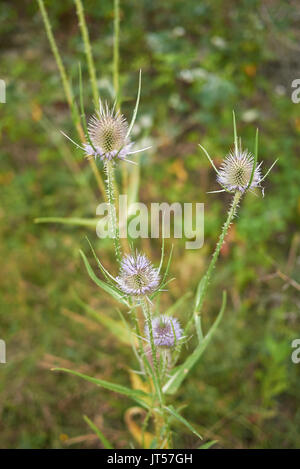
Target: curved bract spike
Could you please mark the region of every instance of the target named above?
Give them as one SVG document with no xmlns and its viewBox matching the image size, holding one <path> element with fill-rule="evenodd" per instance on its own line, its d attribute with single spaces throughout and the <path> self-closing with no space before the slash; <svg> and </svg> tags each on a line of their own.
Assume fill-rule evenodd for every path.
<svg viewBox="0 0 300 469">
<path fill-rule="evenodd" d="M 234 144 L 235 152 L 239 151 L 238 150 L 238 139 L 237 132 L 236 121 L 235 114 L 234 110 L 232 111 L 233 117 L 233 122 L 234 138 Z"/>
<path fill-rule="evenodd" d="M 267 172 L 263 177 L 260 182 L 262 182 L 265 178 L 266 180 L 266 178 L 277 162 L 278 160 L 277 158 L 268 170 Z"/>
<path fill-rule="evenodd" d="M 139 75 L 139 80 L 137 97 L 135 106 L 131 122 L 130 123 L 126 136 L 127 139 L 129 137 L 136 119 L 137 114 L 139 105 L 141 90 L 141 70 L 140 68 Z"/>
<path fill-rule="evenodd" d="M 129 155 L 131 155 L 145 151 L 153 147 L 151 146 L 147 146 L 149 147 L 146 147 L 142 149 L 136 150 L 132 152 L 128 152 Z"/>
<path fill-rule="evenodd" d="M 217 174 L 219 174 L 219 172 L 214 163 L 212 159 L 209 155 L 205 148 L 200 144 L 198 144 L 199 146 L 205 154 L 207 157 L 212 166 Z"/>
<path fill-rule="evenodd" d="M 85 149 L 81 146 L 78 144 L 73 140 L 66 134 L 62 131 L 60 129 L 60 133 L 66 138 L 70 141 L 78 148 L 79 148 L 84 151 Z"/>
<path fill-rule="evenodd" d="M 255 143 L 255 147 L 253 163 L 252 170 L 248 185 L 248 188 L 250 188 L 254 177 L 255 171 L 257 165 L 258 157 L 258 127 L 256 130 Z"/>
</svg>

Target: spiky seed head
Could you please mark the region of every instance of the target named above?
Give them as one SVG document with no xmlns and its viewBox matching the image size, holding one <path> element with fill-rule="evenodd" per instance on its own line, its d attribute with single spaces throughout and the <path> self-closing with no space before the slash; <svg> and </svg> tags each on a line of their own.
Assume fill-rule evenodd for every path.
<svg viewBox="0 0 300 469">
<path fill-rule="evenodd" d="M 129 152 L 132 145 L 127 137 L 128 127 L 126 119 L 119 111 L 115 111 L 114 107 L 110 110 L 106 102 L 103 107 L 101 101 L 100 102 L 99 108 L 95 115 L 92 116 L 88 124 L 88 134 L 92 145 L 88 144 L 85 145 L 86 154 L 98 156 L 103 160 L 111 160 L 115 158 L 124 159 Z"/>
<path fill-rule="evenodd" d="M 256 165 L 252 181 L 250 187 L 248 187 L 253 169 L 254 158 L 252 154 L 246 150 L 234 150 L 224 160 L 218 173 L 217 180 L 221 185 L 230 191 L 237 192 L 235 191 L 245 192 L 245 190 L 254 188 L 259 186 L 262 178 L 260 169 L 260 165 Z"/>
<path fill-rule="evenodd" d="M 161 315 L 156 317 L 151 320 L 154 344 L 159 347 L 172 347 L 182 338 L 183 332 L 179 322 L 176 318 L 166 315 Z M 146 337 L 150 340 L 150 334 L 149 327 L 146 323 L 145 330 Z"/>
<path fill-rule="evenodd" d="M 154 292 L 159 285 L 160 277 L 158 269 L 154 268 L 150 261 L 144 254 L 137 253 L 134 255 L 128 254 L 123 259 L 121 263 L 119 276 L 115 278 L 119 287 L 126 294 L 134 296 L 146 296 Z"/>
</svg>

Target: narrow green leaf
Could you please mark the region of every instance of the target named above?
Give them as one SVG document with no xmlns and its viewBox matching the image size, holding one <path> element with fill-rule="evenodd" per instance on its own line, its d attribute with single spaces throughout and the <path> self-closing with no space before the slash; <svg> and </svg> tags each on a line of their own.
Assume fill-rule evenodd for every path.
<svg viewBox="0 0 300 469">
<path fill-rule="evenodd" d="M 127 302 L 118 291 L 111 286 L 99 279 L 95 274 L 86 257 L 82 250 L 79 251 L 83 259 L 85 266 L 90 277 L 94 282 L 98 286 L 109 294 L 118 301 L 126 305 L 127 306 L 129 306 Z"/>
<path fill-rule="evenodd" d="M 195 298 L 194 311 L 198 311 L 199 306 L 201 303 L 203 294 L 205 293 L 205 274 L 200 281 L 199 281 L 197 289 Z"/>
<path fill-rule="evenodd" d="M 201 322 L 201 318 L 200 314 L 194 313 L 194 319 L 196 331 L 198 338 L 199 343 L 201 343 L 203 340 L 203 334 Z"/>
<path fill-rule="evenodd" d="M 135 401 L 144 408 L 149 409 L 149 405 L 142 398 L 151 398 L 151 395 L 140 390 L 132 390 L 124 386 L 112 383 L 98 378 L 94 378 L 76 371 L 64 368 L 53 368 L 52 371 L 63 371 L 79 377 L 83 379 L 99 386 L 103 388 L 129 397 Z"/>
<path fill-rule="evenodd" d="M 81 218 L 73 217 L 75 218 L 59 217 L 40 217 L 42 218 L 38 218 L 34 219 L 34 223 L 58 223 L 70 225 L 87 226 L 95 227 L 99 221 L 99 220 L 95 219 Z"/>
<path fill-rule="evenodd" d="M 200 358 L 213 336 L 222 318 L 225 309 L 226 303 L 226 292 L 223 292 L 223 296 L 222 305 L 219 313 L 215 321 L 211 327 L 209 331 L 204 338 L 198 345 L 185 361 L 183 364 L 176 368 L 176 370 L 164 386 L 163 388 L 163 392 L 169 394 L 173 394 L 175 393 L 190 371 Z"/>
<path fill-rule="evenodd" d="M 98 258 L 92 245 L 87 236 L 86 235 L 86 239 L 88 243 L 94 257 L 101 271 L 110 284 L 111 284 L 115 285 L 111 282 L 115 280 L 114 278 L 102 264 Z"/>
<path fill-rule="evenodd" d="M 199 438 L 202 440 L 203 438 L 194 428 L 188 421 L 177 412 L 173 406 L 165 406 L 165 409 L 174 417 L 180 422 L 183 424 L 193 433 Z"/>
<path fill-rule="evenodd" d="M 218 443 L 218 440 L 214 440 L 207 442 L 199 447 L 198 449 L 208 449 L 215 444 Z"/>
<path fill-rule="evenodd" d="M 107 439 L 100 430 L 88 417 L 84 415 L 84 417 L 83 417 L 85 421 L 89 426 L 96 434 L 100 440 L 103 445 L 105 449 L 114 449 L 113 447 Z"/>
</svg>

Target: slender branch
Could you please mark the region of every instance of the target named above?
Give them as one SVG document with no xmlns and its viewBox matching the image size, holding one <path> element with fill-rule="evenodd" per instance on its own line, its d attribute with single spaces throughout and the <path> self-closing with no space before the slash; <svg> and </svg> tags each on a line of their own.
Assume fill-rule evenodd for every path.
<svg viewBox="0 0 300 469">
<path fill-rule="evenodd" d="M 80 122 L 80 114 L 77 106 L 74 100 L 73 94 L 69 79 L 67 75 L 66 71 L 54 37 L 51 25 L 43 0 L 38 0 L 39 6 L 43 20 L 46 32 L 50 45 L 53 54 L 60 74 L 63 85 L 64 91 L 68 104 L 70 108 L 73 121 L 78 133 L 80 139 L 83 143 L 85 140 L 84 131 Z M 97 182 L 98 187 L 105 200 L 106 196 L 103 180 L 93 159 L 89 159 L 89 163 L 91 167 Z"/>
<path fill-rule="evenodd" d="M 159 399 L 162 404 L 160 376 L 157 358 L 157 354 L 156 349 L 154 342 L 153 330 L 152 327 L 151 312 L 149 308 L 149 306 L 146 299 L 142 298 L 141 301 L 141 306 L 143 313 L 145 317 L 146 323 L 148 327 L 150 342 L 151 351 L 154 368 L 154 369 L 159 386 Z"/>
<path fill-rule="evenodd" d="M 227 233 L 230 225 L 236 213 L 237 208 L 241 197 L 241 194 L 238 190 L 235 194 L 230 208 L 228 214 L 227 218 L 222 230 L 217 244 L 210 263 L 204 278 L 203 288 L 201 298 L 198 307 L 198 311 L 201 311 L 203 305 L 204 299 L 205 294 L 214 268 L 216 264 L 218 258 Z"/>
<path fill-rule="evenodd" d="M 197 306 L 197 310 L 194 311 L 194 313 L 189 320 L 185 329 L 184 334 L 185 335 L 187 334 L 190 328 L 194 318 L 194 314 L 200 314 L 202 309 L 205 296 L 211 277 L 212 273 L 217 261 L 223 244 L 230 225 L 236 213 L 237 208 L 242 195 L 241 192 L 237 191 L 234 196 L 230 208 L 228 212 L 227 218 L 223 226 L 221 233 L 211 260 L 207 270 L 202 280 L 200 298 Z M 180 347 L 176 355 L 175 361 L 177 360 L 180 353 L 181 347 Z"/>
<path fill-rule="evenodd" d="M 113 54 L 113 83 L 115 95 L 116 107 L 120 110 L 120 91 L 119 68 L 119 64 L 120 56 L 119 52 L 120 36 L 120 0 L 114 0 L 114 31 Z M 127 165 L 123 165 L 122 170 L 122 186 L 124 194 L 126 194 L 128 187 L 128 172 Z"/>
<path fill-rule="evenodd" d="M 98 91 L 96 75 L 94 62 L 90 40 L 85 18 L 83 6 L 81 0 L 74 0 L 76 7 L 78 19 L 84 45 L 87 62 L 93 95 L 93 99 L 95 108 L 99 107 L 98 106 L 99 98 L 99 93 Z"/>
<path fill-rule="evenodd" d="M 67 101 L 72 112 L 74 111 L 74 107 L 75 103 L 74 104 L 73 94 L 69 80 L 58 49 L 53 33 L 51 24 L 43 0 L 38 0 L 39 6 L 43 20 L 46 32 L 50 45 L 53 54 L 58 67 L 63 85 L 64 90 Z M 79 112 L 77 118 L 79 119 Z"/>
<path fill-rule="evenodd" d="M 115 93 L 116 99 L 117 104 L 119 100 L 119 44 L 120 22 L 120 4 L 119 0 L 114 0 L 114 35 L 113 58 L 113 82 Z"/>
<path fill-rule="evenodd" d="M 141 298 L 141 307 L 148 327 L 150 343 L 154 371 L 158 386 L 157 386 L 159 405 L 161 413 L 160 415 L 155 414 L 156 430 L 156 434 L 158 441 L 165 439 L 161 435 L 161 428 L 165 426 L 166 432 L 166 440 L 169 448 L 172 445 L 171 440 L 171 433 L 165 409 L 165 399 L 164 395 L 162 391 L 160 371 L 158 362 L 157 357 L 157 352 L 154 340 L 152 325 L 152 317 L 150 307 L 148 302 L 146 298 Z M 162 443 L 161 447 L 165 446 Z"/>
</svg>

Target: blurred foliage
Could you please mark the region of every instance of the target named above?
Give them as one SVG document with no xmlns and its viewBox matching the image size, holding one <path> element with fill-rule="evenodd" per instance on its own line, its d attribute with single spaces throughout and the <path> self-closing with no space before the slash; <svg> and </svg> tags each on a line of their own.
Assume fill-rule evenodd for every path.
<svg viewBox="0 0 300 469">
<path fill-rule="evenodd" d="M 204 270 L 224 219 L 228 199 L 226 195 L 205 193 L 217 188 L 213 172 L 198 148 L 198 143 L 204 145 L 218 164 L 232 143 L 231 111 L 235 109 L 244 143 L 251 151 L 256 127 L 260 129 L 260 159 L 265 169 L 278 157 L 279 161 L 266 183 L 265 198 L 248 195 L 228 236 L 203 315 L 204 327 L 210 325 L 220 306 L 222 289 L 228 289 L 229 303 L 217 335 L 176 398 L 186 407 L 184 414 L 206 439 L 218 440 L 217 447 L 254 448 L 299 447 L 299 367 L 291 362 L 291 341 L 299 336 L 299 291 L 289 283 L 292 277 L 299 287 L 300 127 L 299 106 L 291 102 L 291 81 L 300 76 L 299 47 L 299 5 L 281 0 L 259 1 L 181 0 L 121 0 L 121 59 L 122 111 L 129 116 L 134 104 L 139 67 L 143 70 L 142 100 L 135 130 L 137 139 L 151 141 L 154 151 L 140 158 L 142 175 L 140 197 L 143 202 L 160 201 L 205 202 L 205 245 L 200 251 L 186 251 L 182 240 L 176 240 L 172 272 L 177 279 L 162 298 L 161 310 L 176 300 L 183 291 L 193 291 Z M 86 316 L 78 297 L 94 309 L 118 318 L 110 299 L 98 291 L 87 276 L 78 254 L 80 248 L 89 251 L 83 236 L 88 234 L 104 264 L 114 271 L 110 243 L 98 240 L 93 229 L 59 225 L 36 225 L 34 219 L 41 216 L 94 217 L 96 205 L 101 201 L 91 170 L 80 153 L 63 140 L 58 130 L 62 129 L 75 136 L 60 80 L 47 40 L 36 2 L 11 0 L 0 4 L 1 44 L 1 78 L 6 82 L 7 104 L 0 104 L 1 206 L 1 258 L 0 335 L 7 343 L 7 365 L 0 365 L 0 417 L 1 447 L 34 448 L 74 447 L 98 447 L 99 443 L 82 417 L 87 415 L 116 447 L 126 447 L 131 439 L 123 420 L 130 401 L 69 376 L 50 372 L 52 365 L 64 366 L 124 384 L 128 382 L 128 364 L 134 365 L 130 349 L 114 340 L 107 330 Z M 92 100 L 73 1 L 62 2 L 46 2 L 58 44 L 78 98 L 78 61 L 82 62 L 87 113 L 92 113 Z M 113 27 L 113 2 L 85 0 L 84 4 L 93 47 L 101 96 L 111 98 Z M 190 448 L 196 444 L 195 439 L 178 426 L 175 436 L 175 444 Z M 143 247 L 154 259 L 159 260 L 160 242 L 143 240 Z M 184 324 L 187 311 L 182 310 L 178 316 Z"/>
</svg>

